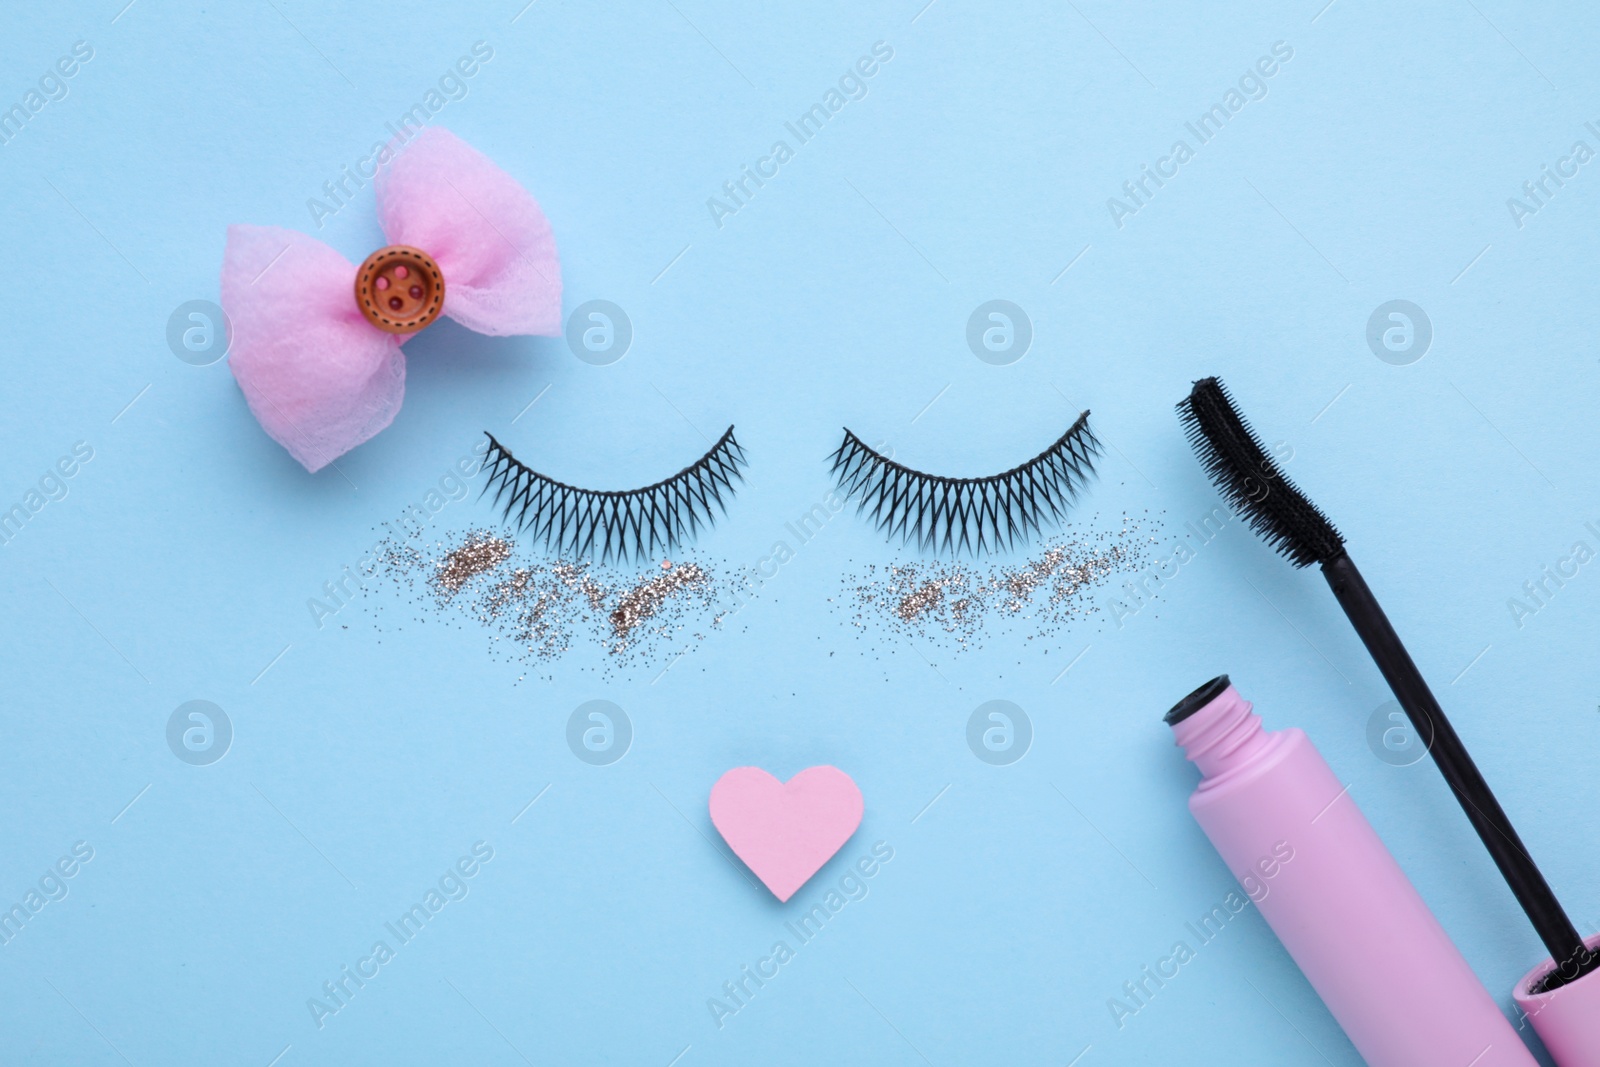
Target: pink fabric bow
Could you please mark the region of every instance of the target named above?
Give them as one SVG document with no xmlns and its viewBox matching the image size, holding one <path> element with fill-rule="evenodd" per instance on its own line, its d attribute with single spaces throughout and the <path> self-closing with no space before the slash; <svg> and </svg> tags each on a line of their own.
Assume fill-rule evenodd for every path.
<svg viewBox="0 0 1600 1067">
<path fill-rule="evenodd" d="M 306 235 L 285 228 L 230 225 L 221 276 L 222 305 L 232 324 L 229 365 L 262 428 L 309 471 L 315 471 L 389 426 L 401 406 L 405 381 L 404 336 L 383 332 L 365 319 L 353 295 L 357 267 L 331 248 Z M 442 127 L 428 127 L 379 170 L 375 183 L 379 222 L 389 242 L 418 247 L 436 260 L 446 284 L 442 313 L 479 333 L 494 335 L 559 335 L 561 290 L 557 252 L 549 224 L 533 197 L 485 156 Z"/>
</svg>

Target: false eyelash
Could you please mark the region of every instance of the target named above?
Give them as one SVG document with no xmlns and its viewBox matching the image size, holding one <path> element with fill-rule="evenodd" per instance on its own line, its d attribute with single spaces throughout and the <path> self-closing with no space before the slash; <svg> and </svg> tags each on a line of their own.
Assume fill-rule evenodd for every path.
<svg viewBox="0 0 1600 1067">
<path fill-rule="evenodd" d="M 711 526 L 717 511 L 725 511 L 724 494 L 731 496 L 746 460 L 730 426 L 708 453 L 673 476 L 643 488 L 624 491 L 587 490 L 558 482 L 525 466 L 489 433 L 490 447 L 484 462 L 489 472 L 483 493 L 495 486 L 495 507 L 506 496 L 502 519 L 509 522 L 514 511 L 518 530 L 528 529 L 555 555 L 582 557 L 598 553 L 601 562 L 654 556 L 695 538 L 701 525 Z"/>
<path fill-rule="evenodd" d="M 1070 429 L 1041 454 L 1006 472 L 982 478 L 953 478 L 931 475 L 905 467 L 871 449 L 846 427 L 844 441 L 832 457 L 832 471 L 845 498 L 859 497 L 858 513 L 869 513 L 879 529 L 921 549 L 981 553 L 1012 547 L 1040 532 L 1045 520 L 1059 522 L 1094 472 L 1093 461 L 1103 448 L 1088 426 L 1089 411 L 1084 411 Z"/>
</svg>

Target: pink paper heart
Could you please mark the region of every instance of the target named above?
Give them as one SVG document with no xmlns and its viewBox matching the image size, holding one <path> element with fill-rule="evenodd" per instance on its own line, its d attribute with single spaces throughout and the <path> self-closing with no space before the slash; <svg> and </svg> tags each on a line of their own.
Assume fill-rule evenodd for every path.
<svg viewBox="0 0 1600 1067">
<path fill-rule="evenodd" d="M 785 902 L 841 848 L 860 825 L 864 808 L 862 794 L 849 775 L 830 765 L 808 767 L 784 783 L 760 767 L 739 767 L 725 773 L 712 788 L 709 804 L 710 818 L 729 846 L 780 900 Z"/>
</svg>

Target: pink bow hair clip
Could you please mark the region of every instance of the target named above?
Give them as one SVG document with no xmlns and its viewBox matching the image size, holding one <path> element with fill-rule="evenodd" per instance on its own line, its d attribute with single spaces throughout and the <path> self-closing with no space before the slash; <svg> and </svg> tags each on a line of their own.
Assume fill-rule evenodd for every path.
<svg viewBox="0 0 1600 1067">
<path fill-rule="evenodd" d="M 221 276 L 221 303 L 232 324 L 229 364 L 249 406 L 265 431 L 313 473 L 390 425 L 402 403 L 406 370 L 401 345 L 442 314 L 477 332 L 490 335 L 560 335 L 561 290 L 558 257 L 550 227 L 535 198 L 485 156 L 444 128 L 428 127 L 379 169 L 375 183 L 378 218 L 389 244 L 356 267 L 329 246 L 296 231 L 277 227 L 230 225 Z"/>
</svg>

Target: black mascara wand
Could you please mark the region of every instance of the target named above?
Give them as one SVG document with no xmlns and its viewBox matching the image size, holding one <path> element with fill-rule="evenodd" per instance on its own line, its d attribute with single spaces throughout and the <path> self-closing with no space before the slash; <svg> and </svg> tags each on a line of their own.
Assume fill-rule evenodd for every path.
<svg viewBox="0 0 1600 1067">
<path fill-rule="evenodd" d="M 1544 989 L 1551 989 L 1600 967 L 1600 953 L 1591 953 L 1531 857 L 1346 550 L 1344 540 L 1325 515 L 1284 477 L 1238 412 L 1221 382 L 1214 377 L 1196 381 L 1189 396 L 1177 406 L 1192 446 L 1218 491 L 1245 517 L 1254 530 L 1298 568 L 1317 563 L 1341 605 L 1557 965 Z"/>
</svg>

